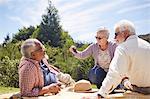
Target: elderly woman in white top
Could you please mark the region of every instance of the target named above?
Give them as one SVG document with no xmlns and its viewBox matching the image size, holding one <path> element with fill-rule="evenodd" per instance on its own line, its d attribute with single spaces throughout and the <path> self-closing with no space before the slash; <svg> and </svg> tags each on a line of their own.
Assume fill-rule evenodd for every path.
<svg viewBox="0 0 150 99">
<path fill-rule="evenodd" d="M 71 46 L 69 49 L 71 53 L 72 52 L 76 58 L 80 59 L 84 59 L 90 56 L 92 56 L 94 58 L 95 64 L 93 68 L 89 71 L 89 75 L 88 76 L 90 81 L 98 86 L 96 87 L 99 88 L 100 88 L 105 77 L 109 68 L 109 65 L 114 55 L 115 50 L 116 46 L 116 44 L 108 41 L 109 36 L 109 32 L 107 28 L 103 27 L 101 27 L 97 32 L 95 37 L 97 41 L 97 43 L 89 45 L 85 50 L 81 51 L 77 51 L 75 46 Z"/>
</svg>

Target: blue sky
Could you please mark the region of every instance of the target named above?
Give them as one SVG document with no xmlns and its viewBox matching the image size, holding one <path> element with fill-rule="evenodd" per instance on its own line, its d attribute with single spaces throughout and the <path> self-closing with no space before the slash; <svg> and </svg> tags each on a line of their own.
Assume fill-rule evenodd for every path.
<svg viewBox="0 0 150 99">
<path fill-rule="evenodd" d="M 112 40 L 114 36 L 114 24 L 120 20 L 125 19 L 132 21 L 135 24 L 136 28 L 136 32 L 139 36 L 139 34 L 143 34 L 150 33 L 150 0 L 51 0 L 52 2 L 58 10 L 61 21 L 61 24 L 64 30 L 68 31 L 69 33 L 75 41 L 90 42 L 95 42 L 95 38 L 94 37 L 99 27 L 102 26 L 109 28 L 110 32 L 110 40 Z M 27 27 L 31 25 L 35 26 L 39 24 L 42 18 L 41 17 L 42 14 L 46 13 L 46 8 L 48 5 L 47 0 L 0 0 L 0 42 L 1 44 L 8 33 L 11 36 L 24 26 Z"/>
</svg>

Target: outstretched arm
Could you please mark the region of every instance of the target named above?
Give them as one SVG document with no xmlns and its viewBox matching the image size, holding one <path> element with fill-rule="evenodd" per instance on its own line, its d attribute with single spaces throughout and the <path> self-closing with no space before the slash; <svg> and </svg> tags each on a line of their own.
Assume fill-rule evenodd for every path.
<svg viewBox="0 0 150 99">
<path fill-rule="evenodd" d="M 69 50 L 76 58 L 80 59 L 84 59 L 92 55 L 92 49 L 93 45 L 91 43 L 91 45 L 86 48 L 86 49 L 82 51 L 78 51 L 75 46 L 71 46 L 69 49 Z"/>
</svg>

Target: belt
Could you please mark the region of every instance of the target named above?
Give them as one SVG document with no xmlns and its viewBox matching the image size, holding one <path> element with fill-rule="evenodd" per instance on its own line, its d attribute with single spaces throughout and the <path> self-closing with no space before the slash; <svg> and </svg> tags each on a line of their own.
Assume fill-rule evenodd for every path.
<svg viewBox="0 0 150 99">
<path fill-rule="evenodd" d="M 150 87 L 139 87 L 135 85 L 131 85 L 133 86 L 133 90 L 132 91 L 140 93 L 147 95 L 150 94 Z"/>
</svg>

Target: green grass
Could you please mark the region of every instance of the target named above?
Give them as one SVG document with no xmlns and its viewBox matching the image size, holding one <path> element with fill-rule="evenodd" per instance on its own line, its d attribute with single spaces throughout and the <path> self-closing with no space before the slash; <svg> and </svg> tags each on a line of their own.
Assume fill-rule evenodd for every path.
<svg viewBox="0 0 150 99">
<path fill-rule="evenodd" d="M 8 93 L 19 92 L 19 88 L 7 87 L 0 86 L 0 94 L 4 94 Z"/>
<path fill-rule="evenodd" d="M 0 86 L 0 94 L 4 94 L 8 93 L 19 92 L 19 88 L 7 87 Z M 97 89 L 96 85 L 92 85 L 92 88 Z"/>
<path fill-rule="evenodd" d="M 92 88 L 97 89 L 96 85 L 92 84 Z"/>
</svg>

